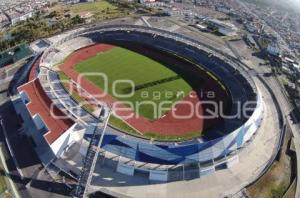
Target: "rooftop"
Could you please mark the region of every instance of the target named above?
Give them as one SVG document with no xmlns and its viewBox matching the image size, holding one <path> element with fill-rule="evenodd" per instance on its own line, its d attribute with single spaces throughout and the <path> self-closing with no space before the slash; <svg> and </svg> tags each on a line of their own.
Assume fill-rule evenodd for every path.
<svg viewBox="0 0 300 198">
<path fill-rule="evenodd" d="M 64 116 L 63 112 L 55 106 L 51 100 L 44 91 L 38 79 L 36 79 L 18 88 L 19 91 L 25 91 L 28 96 L 30 101 L 27 105 L 27 108 L 31 115 L 32 116 L 39 114 L 43 121 L 46 126 L 47 126 L 48 130 L 44 135 L 44 137 L 49 144 L 51 144 L 63 134 L 67 130 L 74 124 L 72 120 L 68 119 L 59 119 L 59 117 L 56 118 L 52 115 L 60 116 Z"/>
</svg>

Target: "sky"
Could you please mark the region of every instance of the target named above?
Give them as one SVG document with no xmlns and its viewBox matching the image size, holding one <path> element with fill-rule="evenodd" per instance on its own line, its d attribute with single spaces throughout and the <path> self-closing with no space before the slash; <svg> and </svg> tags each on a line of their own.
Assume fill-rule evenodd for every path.
<svg viewBox="0 0 300 198">
<path fill-rule="evenodd" d="M 299 12 L 300 14 L 300 0 L 281 0 L 282 3 L 286 3 L 287 4 L 294 10 Z"/>
<path fill-rule="evenodd" d="M 288 2 L 292 4 L 297 5 L 298 8 L 300 8 L 300 0 L 285 0 Z"/>
<path fill-rule="evenodd" d="M 263 2 L 267 2 L 267 4 L 272 4 L 277 6 L 275 7 L 281 6 L 279 7 L 291 9 L 299 13 L 300 13 L 300 0 L 252 0 L 254 1 L 260 2 L 259 1 Z M 250 1 L 251 1 L 251 0 L 247 0 Z"/>
</svg>

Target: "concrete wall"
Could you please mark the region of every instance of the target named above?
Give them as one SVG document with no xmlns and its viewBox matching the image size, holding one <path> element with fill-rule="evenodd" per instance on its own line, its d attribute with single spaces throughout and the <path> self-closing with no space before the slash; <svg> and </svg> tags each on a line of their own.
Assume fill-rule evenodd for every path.
<svg viewBox="0 0 300 198">
<path fill-rule="evenodd" d="M 63 153 L 66 150 L 73 144 L 78 141 L 82 140 L 85 130 L 84 129 L 82 130 L 77 131 L 75 128 L 76 124 L 75 124 L 65 132 L 55 141 L 50 146 L 54 154 L 59 158 Z"/>
<path fill-rule="evenodd" d="M 35 145 L 35 150 L 37 153 L 42 162 L 42 163 L 46 164 L 52 160 L 55 156 L 51 149 L 50 149 L 49 145 L 43 136 L 43 134 L 39 132 L 39 131 L 34 122 L 25 104 L 20 97 L 18 97 L 12 100 L 16 111 L 21 117 L 23 120 L 22 127 L 24 134 L 25 134 L 29 137 L 31 137 L 36 146 Z"/>
</svg>

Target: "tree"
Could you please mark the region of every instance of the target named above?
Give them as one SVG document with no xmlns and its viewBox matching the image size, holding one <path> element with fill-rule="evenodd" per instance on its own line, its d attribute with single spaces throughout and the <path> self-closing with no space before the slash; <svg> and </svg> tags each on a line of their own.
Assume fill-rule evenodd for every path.
<svg viewBox="0 0 300 198">
<path fill-rule="evenodd" d="M 58 15 L 57 11 L 53 11 L 46 17 L 51 18 L 59 16 Z"/>
<path fill-rule="evenodd" d="M 78 24 L 83 23 L 86 21 L 78 15 L 74 16 L 76 17 L 71 18 L 71 23 L 74 25 Z"/>
</svg>

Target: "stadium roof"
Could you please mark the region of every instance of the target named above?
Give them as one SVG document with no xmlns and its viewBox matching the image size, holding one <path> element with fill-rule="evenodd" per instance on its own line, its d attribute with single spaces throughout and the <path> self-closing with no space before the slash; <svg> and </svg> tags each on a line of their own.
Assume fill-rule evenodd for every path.
<svg viewBox="0 0 300 198">
<path fill-rule="evenodd" d="M 41 117 L 48 130 L 44 135 L 45 138 L 48 143 L 51 144 L 57 139 L 68 129 L 74 124 L 72 120 L 68 119 L 61 119 L 58 117 L 56 118 L 52 115 L 60 116 L 64 116 L 64 113 L 55 106 L 53 104 L 44 91 L 38 79 L 36 79 L 18 88 L 19 92 L 23 91 L 27 94 L 30 101 L 27 105 L 27 108 L 30 113 L 32 117 L 37 114 Z"/>
</svg>

